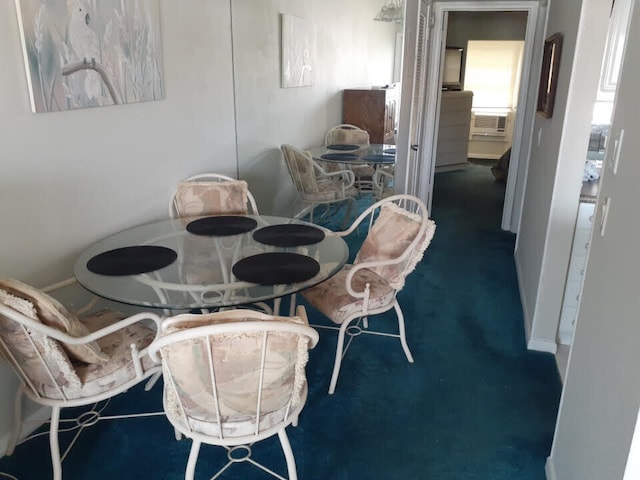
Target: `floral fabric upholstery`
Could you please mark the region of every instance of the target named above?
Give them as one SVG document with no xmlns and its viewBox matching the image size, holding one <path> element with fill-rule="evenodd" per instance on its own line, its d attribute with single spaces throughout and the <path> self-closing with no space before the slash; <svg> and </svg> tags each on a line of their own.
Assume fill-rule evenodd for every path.
<svg viewBox="0 0 640 480">
<path fill-rule="evenodd" d="M 315 163 L 309 153 L 295 148 L 288 145 L 283 145 L 282 149 L 287 166 L 292 179 L 299 196 L 303 200 L 316 203 L 342 200 L 349 197 L 355 197 L 358 192 L 353 186 L 346 186 L 339 178 L 339 176 L 332 177 L 318 176 L 319 172 L 314 166 Z"/>
<path fill-rule="evenodd" d="M 47 397 L 51 395 L 55 398 L 63 398 L 63 393 L 78 391 L 81 386 L 81 382 L 72 365 L 66 353 L 57 341 L 34 330 L 30 330 L 13 320 L 0 314 L 0 352 L 5 360 L 16 370 L 21 379 L 28 379 L 29 388 L 37 395 Z M 0 303 L 34 320 L 38 320 L 36 308 L 31 302 L 0 288 Z"/>
<path fill-rule="evenodd" d="M 194 431 L 216 437 L 232 437 L 253 434 L 258 423 L 260 431 L 275 425 L 285 420 L 289 410 L 293 411 L 304 401 L 303 392 L 306 387 L 306 379 L 304 369 L 308 359 L 308 338 L 291 333 L 268 332 L 266 345 L 264 378 L 261 393 L 259 387 L 264 332 L 249 332 L 236 334 L 214 335 L 172 343 L 161 350 L 165 380 L 165 409 L 169 418 L 188 431 Z M 162 334 L 167 335 L 179 330 L 220 323 L 260 320 L 290 321 L 307 324 L 301 317 L 277 317 L 248 311 L 243 319 L 226 319 L 224 312 L 207 315 L 180 315 L 173 318 L 179 321 L 171 324 Z M 220 424 L 216 414 L 214 390 L 217 394 Z M 260 417 L 257 421 L 258 395 L 261 395 Z M 209 368 L 209 357 L 213 365 L 213 376 Z M 215 389 L 211 378 L 215 378 Z"/>
<path fill-rule="evenodd" d="M 340 125 L 330 129 L 325 138 L 325 142 L 327 145 L 336 144 L 360 144 L 369 145 L 370 141 L 370 136 L 367 131 L 355 126 L 347 125 Z"/>
<path fill-rule="evenodd" d="M 419 215 L 413 214 L 392 203 L 387 203 L 382 206 L 378 217 L 372 226 L 355 260 L 355 264 L 367 262 L 382 261 L 398 258 L 409 248 L 419 231 L 423 220 Z M 404 262 L 371 267 L 372 270 L 387 280 L 394 289 L 399 290 L 403 288 L 406 275 L 410 273 L 421 259 L 432 238 L 435 231 L 435 223 L 431 220 L 427 220 L 427 227 L 422 239 L 417 243 L 413 252 Z"/>
<path fill-rule="evenodd" d="M 363 311 L 363 299 L 350 296 L 345 288 L 346 278 L 353 265 L 345 265 L 338 273 L 327 280 L 309 289 L 303 290 L 303 296 L 313 305 L 336 324 L 340 324 L 355 314 Z M 370 295 L 367 307 L 371 310 L 381 308 L 391 304 L 395 298 L 395 291 L 386 280 L 371 270 L 367 269 L 360 269 L 354 276 L 352 280 L 352 286 L 355 291 L 364 291 L 367 283 L 370 283 Z"/>
<path fill-rule="evenodd" d="M 77 398 L 86 397 L 104 392 L 115 388 L 135 378 L 136 374 L 131 353 L 130 345 L 135 343 L 137 350 L 141 350 L 149 346 L 155 337 L 155 330 L 145 326 L 139 322 L 102 337 L 98 342 L 103 352 L 107 354 L 109 359 L 103 362 L 90 364 L 82 363 L 74 363 L 75 370 L 83 385 L 77 393 Z M 104 310 L 93 314 L 82 320 L 91 332 L 95 331 L 122 320 L 126 315 L 110 310 Z M 155 365 L 146 354 L 141 358 L 143 371 L 147 371 Z"/>
<path fill-rule="evenodd" d="M 39 396 L 51 399 L 76 399 L 99 394 L 133 379 L 136 375 L 131 357 L 130 344 L 135 343 L 140 350 L 148 346 L 156 336 L 152 329 L 136 324 L 124 328 L 102 338 L 97 342 L 107 360 L 91 363 L 70 359 L 58 341 L 33 330 L 27 329 L 17 322 L 0 315 L 0 343 L 2 356 L 15 368 L 23 372 L 21 376 L 35 393 Z M 87 317 L 83 321 L 88 334 L 118 321 L 126 316 L 106 309 Z M 0 289 L 0 302 L 34 320 L 38 320 L 36 307 L 28 301 Z M 143 357 L 143 369 L 151 368 L 153 364 L 148 357 Z"/>
<path fill-rule="evenodd" d="M 227 214 L 247 214 L 248 186 L 246 182 L 242 180 L 234 181 L 185 181 L 179 183 L 174 198 L 174 206 L 179 217 L 186 217 Z"/>
<path fill-rule="evenodd" d="M 82 337 L 89 333 L 86 327 L 60 303 L 52 297 L 33 287 L 13 279 L 0 278 L 0 288 L 14 296 L 25 300 L 33 305 L 36 315 L 33 319 L 75 337 Z M 75 345 L 61 344 L 69 358 L 89 363 L 105 361 L 109 358 L 100 348 L 96 341 L 81 345 Z"/>
</svg>

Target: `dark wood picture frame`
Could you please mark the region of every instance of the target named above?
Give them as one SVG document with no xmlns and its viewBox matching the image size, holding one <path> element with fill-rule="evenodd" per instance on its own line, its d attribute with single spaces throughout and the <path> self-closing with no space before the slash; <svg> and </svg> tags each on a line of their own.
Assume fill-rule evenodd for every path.
<svg viewBox="0 0 640 480">
<path fill-rule="evenodd" d="M 543 55 L 541 75 L 538 94 L 537 108 L 537 112 L 544 117 L 548 118 L 552 117 L 556 93 L 563 37 L 561 33 L 555 33 L 545 40 Z"/>
</svg>

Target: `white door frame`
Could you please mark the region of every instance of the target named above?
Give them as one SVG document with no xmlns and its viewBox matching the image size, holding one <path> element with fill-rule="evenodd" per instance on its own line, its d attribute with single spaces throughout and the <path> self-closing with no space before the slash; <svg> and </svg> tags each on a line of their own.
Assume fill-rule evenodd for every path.
<svg viewBox="0 0 640 480">
<path fill-rule="evenodd" d="M 505 230 L 517 231 L 520 218 L 512 218 L 514 211 L 514 203 L 521 200 L 524 191 L 516 192 L 517 173 L 526 173 L 526 169 L 521 169 L 520 162 L 529 160 L 521 155 L 527 152 L 523 148 L 524 128 L 529 86 L 533 83 L 529 81 L 532 69 L 532 62 L 538 17 L 539 2 L 531 0 L 513 0 L 509 1 L 489 0 L 481 2 L 467 0 L 465 1 L 441 1 L 434 4 L 435 19 L 431 42 L 427 84 L 425 117 L 423 121 L 424 132 L 419 161 L 423 166 L 428 162 L 432 164 L 431 168 L 421 170 L 430 176 L 419 178 L 419 196 L 424 199 L 430 199 L 432 194 L 434 169 L 438 130 L 438 120 L 439 116 L 443 57 L 446 41 L 443 33 L 446 29 L 445 21 L 449 11 L 523 11 L 528 12 L 521 78 L 515 121 L 509 170 L 512 174 L 507 177 L 507 181 L 501 227 Z M 524 181 L 518 183 L 524 186 Z"/>
</svg>

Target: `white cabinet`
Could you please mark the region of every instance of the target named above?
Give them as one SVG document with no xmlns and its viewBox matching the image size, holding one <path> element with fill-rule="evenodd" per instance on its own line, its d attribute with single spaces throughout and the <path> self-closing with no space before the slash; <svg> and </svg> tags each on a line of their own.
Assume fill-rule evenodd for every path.
<svg viewBox="0 0 640 480">
<path fill-rule="evenodd" d="M 591 234 L 593 219 L 595 208 L 595 203 L 580 202 L 579 206 L 566 284 L 563 301 L 558 332 L 558 343 L 565 345 L 570 345 L 573 334 L 574 326 L 583 283 L 584 272 Z"/>
<path fill-rule="evenodd" d="M 467 162 L 473 91 L 443 91 L 441 97 L 439 125 L 436 154 L 436 169 L 441 170 L 453 169 L 466 166 Z"/>
</svg>

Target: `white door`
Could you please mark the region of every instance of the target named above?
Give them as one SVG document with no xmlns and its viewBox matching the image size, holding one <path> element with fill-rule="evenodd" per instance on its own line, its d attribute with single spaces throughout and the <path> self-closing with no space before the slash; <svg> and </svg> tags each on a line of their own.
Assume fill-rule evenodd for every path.
<svg viewBox="0 0 640 480">
<path fill-rule="evenodd" d="M 420 181 L 424 165 L 420 161 L 420 147 L 422 139 L 422 121 L 424 117 L 427 56 L 429 40 L 429 22 L 431 6 L 424 0 L 413 0 L 406 3 L 403 61 L 403 69 L 401 89 L 401 101 L 397 147 L 397 159 L 395 175 L 396 181 L 395 189 L 397 193 L 406 193 L 418 196 L 424 200 L 430 209 L 430 197 L 422 196 Z"/>
</svg>

